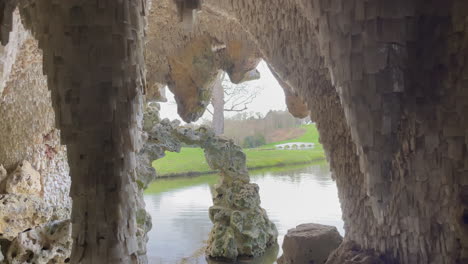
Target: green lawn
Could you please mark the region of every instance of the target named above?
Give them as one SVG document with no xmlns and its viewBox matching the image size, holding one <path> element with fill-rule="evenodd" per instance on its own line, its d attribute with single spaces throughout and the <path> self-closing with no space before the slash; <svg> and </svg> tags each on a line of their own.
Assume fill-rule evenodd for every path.
<svg viewBox="0 0 468 264">
<path fill-rule="evenodd" d="M 256 149 L 243 149 L 247 156 L 247 167 L 251 169 L 280 166 L 305 163 L 324 159 L 325 155 L 322 147 L 318 141 L 319 136 L 315 124 L 311 124 L 302 126 L 307 130 L 303 135 L 295 139 L 268 144 Z M 205 159 L 202 148 L 190 148 L 186 147 L 181 149 L 181 153 L 166 152 L 166 157 L 153 162 L 153 166 L 156 170 L 159 177 L 175 175 L 194 174 L 199 174 L 206 173 L 211 171 Z M 270 150 L 277 144 L 287 143 L 289 142 L 308 142 L 315 143 L 315 148 L 306 150 Z"/>
<path fill-rule="evenodd" d="M 315 143 L 317 147 L 319 144 L 320 146 L 319 139 L 319 134 L 315 124 L 309 124 L 307 125 L 302 125 L 301 127 L 306 129 L 306 132 L 301 136 L 297 138 L 283 141 L 276 142 L 264 145 L 259 148 L 274 148 L 275 145 L 294 142 L 306 142 Z"/>
<path fill-rule="evenodd" d="M 317 149 L 305 150 L 270 150 L 248 149 L 244 150 L 247 156 L 247 167 L 250 169 L 266 167 L 283 166 L 283 165 L 305 163 L 317 160 L 324 159 L 325 155 L 321 148 L 315 148 Z M 167 176 L 173 174 L 186 174 L 195 173 L 210 172 L 211 170 L 206 162 L 202 148 L 182 148 L 181 153 L 166 153 L 166 157 L 165 157 L 152 163 L 159 176 Z"/>
</svg>

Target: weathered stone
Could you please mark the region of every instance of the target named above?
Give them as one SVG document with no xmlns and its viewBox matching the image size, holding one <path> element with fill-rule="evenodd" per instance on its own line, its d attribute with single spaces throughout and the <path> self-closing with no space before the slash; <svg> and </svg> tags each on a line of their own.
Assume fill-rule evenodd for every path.
<svg viewBox="0 0 468 264">
<path fill-rule="evenodd" d="M 285 236 L 284 241 L 282 246 L 283 250 L 283 255 L 278 260 L 278 264 L 320 263 L 324 263 L 327 259 L 331 252 L 338 248 L 343 239 L 334 226 L 329 226 L 317 224 L 302 224 L 294 228 L 289 230 Z"/>
<path fill-rule="evenodd" d="M 326 264 L 394 264 L 398 263 L 388 256 L 382 255 L 377 254 L 375 251 L 362 249 L 356 242 L 352 241 L 344 241 L 336 250 L 331 253 L 326 262 Z"/>
<path fill-rule="evenodd" d="M 243 79 L 238 65 L 254 65 L 256 51 L 267 61 L 280 79 L 287 83 L 303 102 L 298 112 L 307 106 L 319 130 L 339 191 L 347 239 L 356 241 L 362 248 L 391 253 L 402 263 L 430 264 L 468 262 L 468 234 L 465 221 L 468 208 L 460 199 L 460 186 L 466 183 L 467 157 L 467 84 L 468 76 L 466 39 L 468 6 L 465 0 L 442 1 L 310 0 L 259 1 L 255 0 L 210 0 L 177 2 L 194 3 L 203 11 L 194 13 L 191 7 L 182 9 L 181 16 L 190 20 L 190 30 L 178 23 L 177 8 L 171 0 L 152 1 L 147 52 L 150 85 L 169 83 L 176 92 L 184 119 L 191 121 L 199 117 L 207 104 L 206 85 L 212 73 L 220 68 L 237 72 L 232 79 Z M 142 35 L 144 8 L 130 5 L 146 1 L 126 1 L 116 7 L 112 1 L 92 1 L 92 6 L 84 6 L 84 1 L 0 0 L 1 40 L 19 44 L 13 11 L 18 4 L 25 22 L 38 40 L 45 56 L 26 57 L 11 65 L 18 53 L 14 46 L 1 48 L 5 53 L 1 81 L 3 100 L 0 105 L 0 160 L 8 170 L 22 159 L 32 160 L 33 152 L 44 153 L 39 139 L 52 120 L 50 101 L 46 89 L 30 89 L 36 80 L 45 88 L 42 70 L 35 66 L 43 62 L 52 95 L 58 127 L 62 129 L 64 142 L 75 148 L 69 154 L 75 177 L 73 192 L 77 199 L 74 206 L 80 208 L 106 200 L 93 195 L 108 191 L 86 177 L 88 171 L 103 171 L 102 164 L 129 165 L 111 171 L 134 171 L 133 150 L 138 151 L 137 125 L 141 117 L 138 102 L 145 90 Z M 129 189 L 116 191 L 122 195 L 113 200 L 127 202 L 123 209 L 134 208 L 132 191 L 134 175 L 117 175 L 105 172 L 92 175 L 112 175 L 117 184 Z M 106 234 L 123 234 L 130 249 L 134 249 L 134 214 L 130 211 L 119 224 L 123 226 L 130 223 L 128 232 L 102 232 Z M 108 149 L 125 151 L 103 163 L 114 151 L 106 153 Z M 83 210 L 75 215 L 94 217 Z M 79 225 L 86 221 L 77 221 L 77 230 L 87 230 Z M 41 154 L 36 163 L 45 164 Z M 112 225 L 89 225 L 106 228 Z M 114 7 L 117 12 L 105 13 Z M 46 153 L 54 153 L 52 146 Z M 208 40 L 198 45 L 200 39 Z"/>
<path fill-rule="evenodd" d="M 0 45 L 0 91 L 0 119 L 0 161 L 9 172 L 13 171 L 20 162 L 27 160 L 40 173 L 42 180 L 42 194 L 47 203 L 51 206 L 59 206 L 71 207 L 71 201 L 69 197 L 70 181 L 66 150 L 60 143 L 60 133 L 55 127 L 55 116 L 52 106 L 51 94 L 47 86 L 47 79 L 42 68 L 43 60 L 42 52 L 38 46 L 38 42 L 32 37 L 31 32 L 24 28 L 19 12 L 14 12 L 12 20 L 13 24 L 9 43 L 3 49 Z M 2 184 L 0 182 L 0 194 L 5 192 L 1 188 Z"/>
<path fill-rule="evenodd" d="M 6 179 L 8 175 L 7 176 L 7 172 L 5 168 L 1 165 L 0 166 L 0 193 L 4 193 L 5 191 Z"/>
<path fill-rule="evenodd" d="M 30 196 L 22 194 L 5 194 L 0 196 L 0 238 L 3 238 L 11 240 L 15 238 L 18 234 L 29 228 L 44 224 L 52 218 L 53 214 L 53 209 L 46 204 L 45 201 L 35 196 Z"/>
<path fill-rule="evenodd" d="M 8 250 L 6 258 L 7 258 L 9 264 L 15 264 L 32 263 L 39 264 L 62 263 L 66 263 L 70 261 L 70 257 L 72 244 L 71 231 L 71 224 L 70 220 L 65 220 L 63 221 L 59 221 L 51 222 L 45 225 L 20 233 L 12 242 Z"/>
<path fill-rule="evenodd" d="M 23 194 L 39 196 L 42 191 L 41 176 L 31 165 L 28 161 L 22 161 L 11 175 L 9 175 L 6 181 L 6 192 L 12 194 Z"/>
</svg>

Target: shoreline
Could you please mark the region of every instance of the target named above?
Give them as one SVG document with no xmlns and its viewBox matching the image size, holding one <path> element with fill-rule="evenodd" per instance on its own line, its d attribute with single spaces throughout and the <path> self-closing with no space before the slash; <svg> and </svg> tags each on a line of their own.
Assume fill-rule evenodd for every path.
<svg viewBox="0 0 468 264">
<path fill-rule="evenodd" d="M 155 181 L 159 179 L 178 178 L 189 177 L 193 177 L 203 175 L 215 174 L 219 171 L 211 170 L 209 171 L 195 171 L 191 172 L 175 173 L 167 174 L 159 176 L 158 176 L 153 180 Z M 322 157 L 320 158 L 316 158 L 309 161 L 304 162 L 280 163 L 274 165 L 262 166 L 247 167 L 248 171 L 252 171 L 269 168 L 278 168 L 290 166 L 299 165 L 311 164 L 319 161 L 323 161 L 326 160 L 326 157 Z"/>
</svg>

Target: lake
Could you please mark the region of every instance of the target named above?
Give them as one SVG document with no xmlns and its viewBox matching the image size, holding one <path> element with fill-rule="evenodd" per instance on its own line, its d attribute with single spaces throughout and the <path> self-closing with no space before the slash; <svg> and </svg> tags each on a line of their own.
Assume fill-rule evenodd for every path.
<svg viewBox="0 0 468 264">
<path fill-rule="evenodd" d="M 220 178 L 214 174 L 185 178 L 161 179 L 156 181 L 150 186 L 145 194 L 146 209 L 152 216 L 153 229 L 149 233 L 149 241 L 147 245 L 149 264 L 216 264 L 220 262 L 206 261 L 204 254 L 204 246 L 211 228 L 212 224 L 208 216 L 208 208 L 212 205 L 211 194 L 211 188 Z M 325 161 L 311 165 L 288 167 L 250 172 L 252 182 L 259 184 L 262 207 L 266 209 L 270 218 L 276 225 L 279 231 L 278 244 L 281 245 L 287 230 L 303 223 L 317 223 L 336 226 L 339 232 L 344 235 L 342 216 L 335 182 L 331 179 L 328 165 Z M 281 253 L 280 246 L 273 247 L 262 257 L 244 263 L 259 264 L 274 264 Z"/>
</svg>

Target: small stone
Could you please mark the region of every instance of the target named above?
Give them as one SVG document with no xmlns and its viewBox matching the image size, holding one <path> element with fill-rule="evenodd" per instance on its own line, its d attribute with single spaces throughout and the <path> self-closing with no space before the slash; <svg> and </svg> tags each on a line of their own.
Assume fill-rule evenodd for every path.
<svg viewBox="0 0 468 264">
<path fill-rule="evenodd" d="M 18 166 L 14 172 L 7 178 L 6 183 L 6 192 L 12 194 L 26 194 L 39 196 L 42 190 L 41 177 L 39 173 L 34 169 L 28 161 L 22 161 Z"/>
<path fill-rule="evenodd" d="M 20 233 L 16 239 L 12 243 L 7 252 L 7 259 L 9 264 L 35 263 L 37 264 L 60 263 L 66 263 L 66 260 L 70 258 L 72 245 L 71 230 L 71 224 L 70 220 L 62 220 L 48 223 L 45 225 Z"/>
<path fill-rule="evenodd" d="M 278 260 L 278 264 L 314 263 L 324 263 L 332 251 L 339 247 L 342 241 L 342 237 L 334 226 L 330 226 L 310 223 L 312 224 L 302 224 L 293 229 L 288 230 L 282 246 L 284 253 Z"/>
</svg>

